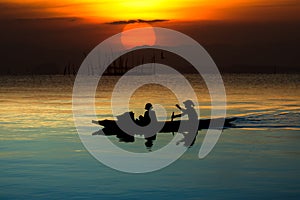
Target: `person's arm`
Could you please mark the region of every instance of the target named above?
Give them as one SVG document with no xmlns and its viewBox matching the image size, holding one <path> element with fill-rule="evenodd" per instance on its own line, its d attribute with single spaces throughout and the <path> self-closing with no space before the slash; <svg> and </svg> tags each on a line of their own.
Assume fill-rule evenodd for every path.
<svg viewBox="0 0 300 200">
<path fill-rule="evenodd" d="M 187 114 L 186 111 L 186 109 L 181 108 L 179 104 L 174 105 L 180 110 L 182 111 L 182 113 L 177 115 L 174 115 L 173 118 L 181 117 Z"/>
<path fill-rule="evenodd" d="M 177 118 L 182 116 L 182 114 L 177 114 L 179 115 L 174 115 L 173 118 Z"/>
<path fill-rule="evenodd" d="M 187 114 L 185 109 L 181 109 L 182 113 L 177 115 L 174 115 L 173 118 L 181 117 Z"/>
<path fill-rule="evenodd" d="M 181 115 L 183 114 L 177 114 L 179 115 L 174 115 L 171 117 L 176 118 L 183 116 Z M 180 110 L 182 111 L 182 109 L 179 104 L 174 105 Z"/>
</svg>

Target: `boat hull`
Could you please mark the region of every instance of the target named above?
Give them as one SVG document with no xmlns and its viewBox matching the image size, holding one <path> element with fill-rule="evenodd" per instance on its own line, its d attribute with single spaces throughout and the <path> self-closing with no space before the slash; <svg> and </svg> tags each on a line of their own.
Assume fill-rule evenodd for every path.
<svg viewBox="0 0 300 200">
<path fill-rule="evenodd" d="M 235 125 L 231 123 L 237 118 L 227 118 L 225 119 L 221 118 L 217 118 L 215 119 L 203 119 L 199 120 L 198 130 L 206 129 L 210 128 L 215 129 L 222 129 L 231 128 Z M 129 135 L 123 132 L 118 126 L 116 121 L 114 120 L 101 120 L 99 121 L 93 120 L 92 123 L 99 125 L 103 127 L 100 131 L 93 133 L 93 135 L 106 135 L 108 136 L 113 135 L 117 135 L 124 136 L 124 134 L 129 136 Z M 160 123 L 165 123 L 161 126 L 164 127 L 158 132 L 161 133 L 165 133 L 178 132 L 180 125 L 180 124 L 185 122 L 185 120 L 175 120 L 177 121 L 173 121 L 157 122 Z M 221 124 L 217 122 L 222 120 L 224 120 L 224 125 L 221 127 L 217 127 L 213 125 L 217 124 Z"/>
</svg>

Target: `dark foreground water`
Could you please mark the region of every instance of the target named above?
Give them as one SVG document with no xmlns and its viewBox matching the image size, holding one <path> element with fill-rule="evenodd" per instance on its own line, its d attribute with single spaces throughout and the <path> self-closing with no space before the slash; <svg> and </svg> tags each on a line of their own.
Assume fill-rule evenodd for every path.
<svg viewBox="0 0 300 200">
<path fill-rule="evenodd" d="M 199 160 L 197 155 L 206 131 L 200 131 L 195 146 L 191 148 L 178 160 L 169 166 L 156 172 L 144 174 L 127 174 L 108 168 L 92 157 L 83 146 L 74 127 L 72 112 L 72 89 L 74 77 L 52 76 L 24 77 L 0 77 L 0 86 L 0 199 L 185 199 L 300 199 L 300 191 L 300 75 L 291 75 L 279 74 L 275 75 L 225 75 L 224 80 L 227 93 L 228 117 L 239 117 L 236 122 L 237 128 L 224 130 L 219 141 L 211 153 L 205 159 Z M 162 94 L 158 95 L 148 93 L 152 88 L 147 87 L 136 92 L 133 98 L 131 108 L 137 114 L 142 114 L 144 101 L 159 102 L 165 106 L 168 113 L 176 110 L 171 94 L 167 95 L 168 91 L 160 90 Z M 105 77 L 99 85 L 99 94 L 96 102 L 98 119 L 111 118 L 108 108 L 110 103 L 110 93 L 118 77 Z M 210 104 L 208 96 L 201 81 L 195 76 L 188 76 L 197 93 L 202 117 L 209 116 Z M 121 143 L 121 147 L 143 152 L 147 151 L 143 145 L 143 140 L 137 140 L 135 144 Z M 159 135 L 154 148 L 159 148 L 164 142 L 172 138 L 172 134 Z M 117 138 L 111 137 L 112 142 L 118 143 Z M 98 128 L 91 123 L 91 127 Z"/>
</svg>

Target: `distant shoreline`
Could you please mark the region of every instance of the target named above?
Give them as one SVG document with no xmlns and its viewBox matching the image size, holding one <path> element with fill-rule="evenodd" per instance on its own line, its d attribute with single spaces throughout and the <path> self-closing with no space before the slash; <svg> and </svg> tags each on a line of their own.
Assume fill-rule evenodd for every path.
<svg viewBox="0 0 300 200">
<path fill-rule="evenodd" d="M 244 75 L 249 75 L 251 74 L 256 75 L 260 74 L 275 75 L 287 75 L 300 74 L 300 71 L 289 71 L 287 72 L 279 72 L 275 73 L 267 72 L 220 72 L 222 76 L 223 75 L 229 74 Z M 14 74 L 0 74 L 0 76 L 64 76 L 66 77 L 75 76 L 78 74 L 69 74 L 65 75 L 60 73 L 58 74 L 21 74 L 18 73 Z M 101 76 L 121 76 L 124 74 L 111 74 L 106 73 Z M 181 74 L 186 75 L 197 75 L 197 73 L 188 73 L 187 74 L 186 72 Z M 136 75 L 151 75 L 149 74 L 132 74 L 133 76 Z M 96 76 L 92 74 L 91 74 L 87 76 Z"/>
</svg>

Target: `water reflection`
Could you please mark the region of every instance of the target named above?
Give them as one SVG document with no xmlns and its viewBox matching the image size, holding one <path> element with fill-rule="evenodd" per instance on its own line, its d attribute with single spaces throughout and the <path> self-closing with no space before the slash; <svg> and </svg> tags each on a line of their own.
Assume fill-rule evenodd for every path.
<svg viewBox="0 0 300 200">
<path fill-rule="evenodd" d="M 48 127 L 69 129 L 73 127 L 72 105 L 72 93 L 74 77 L 56 76 L 16 76 L 12 77 L 8 76 L 2 76 L 0 80 L 0 90 L 1 94 L 0 99 L 1 104 L 0 111 L 1 130 L 7 130 L 29 128 L 43 128 Z M 229 74 L 223 76 L 226 88 L 228 105 L 227 110 L 228 116 L 244 116 L 260 114 L 278 114 L 282 112 L 287 112 L 300 113 L 300 92 L 299 85 L 300 79 L 299 75 L 235 75 Z M 172 92 L 158 85 L 148 85 L 138 89 L 131 98 L 130 103 L 130 109 L 138 115 L 143 113 L 144 104 L 151 98 L 151 102 L 153 105 L 157 103 L 161 104 L 169 115 L 174 111 L 174 105 L 179 103 Z M 110 108 L 111 104 L 110 100 L 114 85 L 118 81 L 119 77 L 111 77 L 107 76 L 100 79 L 96 96 L 96 110 L 98 119 L 114 119 Z M 196 75 L 186 75 L 187 78 L 195 90 L 198 97 L 202 119 L 210 116 L 210 98 L 203 80 Z M 157 119 L 161 120 L 161 114 L 157 111 Z M 152 89 L 161 92 L 150 94 Z M 1 135 L 5 137 L 6 131 L 1 131 Z M 169 81 L 176 81 L 169 77 Z M 275 123 L 282 123 L 279 120 Z M 288 120 L 292 116 L 288 116 Z"/>
</svg>

